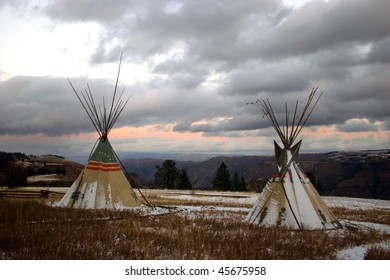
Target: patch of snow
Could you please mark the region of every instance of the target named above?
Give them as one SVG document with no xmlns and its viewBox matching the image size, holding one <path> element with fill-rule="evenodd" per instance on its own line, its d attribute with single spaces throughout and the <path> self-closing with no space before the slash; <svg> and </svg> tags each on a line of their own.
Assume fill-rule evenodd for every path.
<svg viewBox="0 0 390 280">
<path fill-rule="evenodd" d="M 380 247 L 386 249 L 390 249 L 390 241 L 383 241 L 379 243 L 367 244 L 344 249 L 340 250 L 337 254 L 337 259 L 344 260 L 363 260 L 368 250 L 373 247 Z M 369 230 L 371 229 L 379 232 L 382 234 L 390 234 L 390 226 L 382 224 L 371 223 L 367 222 L 351 221 L 344 220 L 346 221 L 341 221 L 342 224 L 348 224 L 359 227 L 359 228 Z"/>
<path fill-rule="evenodd" d="M 368 209 L 389 209 L 390 211 L 390 200 L 367 199 L 362 198 L 342 197 L 329 197 L 325 196 L 321 198 L 323 198 L 328 207 L 339 207 L 351 209 L 367 210 Z"/>
<path fill-rule="evenodd" d="M 243 193 L 188 190 L 190 191 L 180 190 L 159 190 L 141 189 L 142 193 L 147 197 L 165 197 L 185 201 L 195 200 L 193 201 L 216 202 L 216 206 L 206 205 L 205 206 L 199 205 L 195 206 L 187 205 L 170 205 L 169 207 L 159 206 L 153 207 L 142 205 L 139 207 L 118 207 L 118 210 L 134 211 L 134 212 L 144 216 L 154 216 L 175 214 L 191 219 L 195 219 L 200 217 L 210 219 L 217 219 L 223 221 L 228 219 L 242 221 L 246 213 L 250 210 L 250 206 L 258 199 L 260 194 L 248 192 Z M 363 210 L 378 209 L 390 210 L 390 201 L 382 200 L 342 197 L 323 197 L 327 205 L 332 208 L 339 207 L 343 208 Z M 384 241 L 380 243 L 366 244 L 341 250 L 337 254 L 337 259 L 358 260 L 363 260 L 369 248 L 373 247 L 390 248 L 390 242 Z M 344 220 L 340 220 L 341 224 L 354 226 L 364 230 L 374 230 L 382 234 L 390 234 L 390 225 L 374 223 Z M 237 203 L 235 207 L 223 206 L 218 206 L 219 202 L 233 202 Z M 329 234 L 336 234 L 340 231 L 329 231 Z"/>
<path fill-rule="evenodd" d="M 390 243 L 383 241 L 385 242 L 371 244 L 363 245 L 345 249 L 338 252 L 337 255 L 337 259 L 342 260 L 364 260 L 364 258 L 369 248 L 376 247 L 380 247 L 385 249 L 389 249 L 390 247 Z"/>
<path fill-rule="evenodd" d="M 367 246 L 363 246 L 358 246 L 351 248 L 346 249 L 339 251 L 337 255 L 337 259 L 344 260 L 363 260 L 367 250 Z"/>
<path fill-rule="evenodd" d="M 56 174 L 45 174 L 47 175 L 43 175 L 31 176 L 27 178 L 28 182 L 34 182 L 51 181 L 57 181 L 62 179 L 58 177 L 60 176 Z"/>
<path fill-rule="evenodd" d="M 142 205 L 138 207 L 129 208 L 125 208 L 132 211 L 137 212 L 144 216 L 155 216 L 168 214 L 177 212 L 179 210 L 174 207 L 157 207 L 159 206 L 152 207 L 144 205 Z"/>
<path fill-rule="evenodd" d="M 142 192 L 146 197 L 151 196 L 158 196 L 162 198 L 173 198 L 177 200 L 182 200 L 187 201 L 191 200 L 194 201 L 217 202 L 230 202 L 242 204 L 252 204 L 258 197 L 259 193 L 244 192 L 232 192 L 214 191 L 192 190 L 187 191 L 179 190 L 171 190 L 163 189 L 165 190 L 157 189 L 143 189 Z"/>
<path fill-rule="evenodd" d="M 389 225 L 373 223 L 369 222 L 350 221 L 349 221 L 346 221 L 353 225 L 361 228 L 372 229 L 382 234 L 390 234 L 390 227 Z"/>
</svg>

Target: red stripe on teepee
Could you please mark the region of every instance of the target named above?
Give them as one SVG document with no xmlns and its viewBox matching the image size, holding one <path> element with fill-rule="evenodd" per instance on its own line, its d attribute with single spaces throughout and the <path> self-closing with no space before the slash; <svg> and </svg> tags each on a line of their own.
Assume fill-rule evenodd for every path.
<svg viewBox="0 0 390 280">
<path fill-rule="evenodd" d="M 107 172 L 110 171 L 121 171 L 121 169 L 118 163 L 104 163 L 92 161 L 89 161 L 87 165 L 86 169 L 93 170 L 98 170 Z"/>
<path fill-rule="evenodd" d="M 87 166 L 86 168 L 89 170 L 97 170 L 106 172 L 113 171 L 121 171 L 121 168 L 117 167 L 119 168 L 105 168 L 101 167 Z"/>
<path fill-rule="evenodd" d="M 274 173 L 272 174 L 272 178 L 275 178 L 273 179 L 277 178 L 281 178 L 283 174 L 279 173 Z M 287 171 L 284 175 L 284 177 L 290 177 L 290 175 Z"/>
<path fill-rule="evenodd" d="M 117 167 L 120 165 L 117 163 L 105 163 L 93 161 L 89 161 L 88 164 L 89 165 L 95 166 L 110 167 Z"/>
</svg>

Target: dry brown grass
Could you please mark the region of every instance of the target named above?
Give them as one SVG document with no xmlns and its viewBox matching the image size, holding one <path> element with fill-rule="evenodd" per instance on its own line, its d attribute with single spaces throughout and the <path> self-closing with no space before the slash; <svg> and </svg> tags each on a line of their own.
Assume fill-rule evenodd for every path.
<svg viewBox="0 0 390 280">
<path fill-rule="evenodd" d="M 174 191 L 172 192 L 168 190 L 157 190 L 152 191 L 144 191 L 144 195 L 151 204 L 156 205 L 172 205 L 179 206 L 177 205 L 196 206 L 204 206 L 227 207 L 239 207 L 250 208 L 253 204 L 241 200 L 241 198 L 245 198 L 248 196 L 233 195 L 229 195 L 229 193 L 217 193 L 220 195 L 214 195 L 221 200 L 206 200 L 203 198 L 210 198 L 209 192 L 195 191 L 184 192 L 188 197 L 184 199 Z"/>
<path fill-rule="evenodd" d="M 390 248 L 384 248 L 376 246 L 375 246 L 368 248 L 364 258 L 366 260 L 390 260 Z"/>
<path fill-rule="evenodd" d="M 115 211 L 103 210 L 80 210 L 51 207 L 32 201 L 1 199 L 0 204 L 0 259 L 196 259 L 334 259 L 338 250 L 349 247 L 389 240 L 390 236 L 381 234 L 376 231 L 363 229 L 332 231 L 293 231 L 277 228 L 268 228 L 251 225 L 243 221 L 242 217 L 225 213 L 219 217 L 217 213 L 191 212 L 192 213 L 176 212 L 154 215 L 138 210 Z M 350 213 L 353 217 L 366 214 Z"/>
<path fill-rule="evenodd" d="M 346 217 L 345 219 L 364 222 L 369 222 L 383 224 L 390 225 L 390 211 L 385 209 L 369 209 L 363 210 L 343 208 L 337 207 L 339 208 L 332 208 L 332 212 L 334 213 L 336 217 Z"/>
<path fill-rule="evenodd" d="M 182 200 L 180 199 L 168 197 L 149 197 L 147 198 L 150 203 L 154 205 L 176 205 L 197 206 L 212 206 L 233 207 L 244 207 L 248 208 L 252 206 L 251 205 L 246 203 L 232 202 L 212 201 L 204 201 L 193 199 Z"/>
</svg>

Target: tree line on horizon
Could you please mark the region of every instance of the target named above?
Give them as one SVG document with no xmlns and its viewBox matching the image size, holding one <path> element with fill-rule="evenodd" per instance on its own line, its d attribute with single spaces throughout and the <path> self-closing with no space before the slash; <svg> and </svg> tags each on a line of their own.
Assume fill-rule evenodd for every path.
<svg viewBox="0 0 390 280">
<path fill-rule="evenodd" d="M 156 165 L 156 171 L 154 177 L 155 185 L 160 188 L 175 189 L 185 190 L 192 189 L 192 184 L 185 169 L 178 170 L 176 166 L 176 161 L 169 159 L 164 161 L 161 165 Z M 231 179 L 230 172 L 224 162 L 221 162 L 212 181 L 212 189 L 216 190 L 225 191 L 245 191 L 247 190 L 245 181 L 242 175 L 240 178 L 236 171 Z"/>
</svg>

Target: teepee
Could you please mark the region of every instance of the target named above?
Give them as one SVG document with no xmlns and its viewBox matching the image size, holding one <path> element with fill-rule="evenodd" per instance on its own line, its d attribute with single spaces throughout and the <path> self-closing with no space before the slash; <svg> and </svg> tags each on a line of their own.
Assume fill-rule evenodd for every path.
<svg viewBox="0 0 390 280">
<path fill-rule="evenodd" d="M 261 103 L 264 115 L 268 118 L 271 124 L 276 131 L 283 145 L 283 149 L 274 141 L 276 159 L 278 172 L 272 175 L 259 197 L 248 214 L 246 220 L 254 224 L 261 224 L 271 226 L 280 226 L 295 229 L 337 229 L 342 227 L 338 221 L 328 208 L 325 203 L 299 165 L 298 161 L 298 155 L 302 140 L 295 142 L 299 134 L 320 98 L 322 94 L 317 97 L 315 96 L 318 88 L 313 88 L 309 96 L 307 103 L 300 114 L 298 112 L 298 101 L 296 102 L 292 125 L 290 120 L 287 105 L 285 107 L 286 112 L 285 121 L 285 125 L 281 126 L 276 117 L 269 100 L 259 100 L 255 103 Z"/>
<path fill-rule="evenodd" d="M 104 208 L 111 208 L 136 207 L 141 205 L 129 182 L 130 178 L 126 177 L 121 167 L 120 162 L 108 139 L 108 135 L 128 101 L 122 101 L 123 90 L 119 97 L 117 97 L 117 88 L 121 63 L 120 59 L 118 74 L 115 87 L 110 106 L 107 109 L 103 98 L 103 106 L 96 104 L 89 87 L 83 92 L 77 93 L 72 83 L 68 80 L 72 88 L 92 122 L 99 135 L 99 138 L 92 151 L 86 166 L 59 203 L 59 206 L 75 208 L 97 209 Z"/>
</svg>

